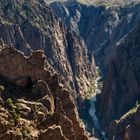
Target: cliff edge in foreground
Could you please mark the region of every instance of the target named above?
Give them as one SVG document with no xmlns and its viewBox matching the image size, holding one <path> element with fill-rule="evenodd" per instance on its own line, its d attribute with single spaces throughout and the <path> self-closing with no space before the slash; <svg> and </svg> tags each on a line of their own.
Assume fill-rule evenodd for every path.
<svg viewBox="0 0 140 140">
<path fill-rule="evenodd" d="M 29 57 L 24 56 L 24 54 L 15 49 L 10 47 L 0 48 L 0 84 L 1 82 L 0 91 L 0 140 L 20 140 L 24 139 L 37 140 L 44 140 L 48 139 L 53 140 L 88 140 L 88 136 L 84 133 L 84 129 L 79 122 L 79 120 L 74 102 L 73 102 L 70 91 L 65 88 L 63 84 L 60 83 L 58 73 L 51 71 L 49 67 L 45 67 L 46 59 L 43 51 L 36 51 L 32 53 Z"/>
</svg>

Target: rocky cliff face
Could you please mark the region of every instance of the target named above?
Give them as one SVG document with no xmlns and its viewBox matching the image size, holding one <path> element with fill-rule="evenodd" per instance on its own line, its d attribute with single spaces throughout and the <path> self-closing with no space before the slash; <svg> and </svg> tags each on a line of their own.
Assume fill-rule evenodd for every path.
<svg viewBox="0 0 140 140">
<path fill-rule="evenodd" d="M 86 44 L 88 51 L 89 56 L 94 53 L 96 61 L 100 68 L 104 70 L 105 79 L 103 89 L 101 94 L 97 103 L 98 116 L 100 120 L 101 127 L 106 131 L 108 136 L 110 140 L 115 139 L 119 140 L 124 139 L 139 139 L 139 134 L 138 136 L 139 128 L 138 130 L 139 124 L 133 123 L 137 119 L 139 115 L 135 112 L 137 117 L 131 117 L 125 118 L 121 123 L 122 116 L 134 107 L 136 103 L 140 101 L 139 90 L 139 52 L 139 29 L 140 27 L 138 22 L 140 18 L 139 14 L 140 8 L 140 4 L 136 4 L 126 5 L 122 7 L 120 6 L 113 6 L 109 7 L 103 6 L 91 6 L 82 4 L 77 2 L 61 3 L 56 2 L 51 4 L 51 6 L 59 17 L 60 17 L 65 24 L 71 26 L 72 29 L 77 31 L 78 34 L 82 36 Z M 119 120 L 112 123 L 110 123 L 114 120 Z M 136 132 L 133 130 L 136 129 Z"/>
<path fill-rule="evenodd" d="M 138 104 L 137 106 L 136 106 L 128 112 L 125 114 L 118 120 L 113 121 L 110 126 L 110 136 L 109 136 L 111 140 L 113 139 L 118 140 L 139 140 L 140 136 L 140 127 L 139 129 L 140 123 L 139 117 L 140 115 L 140 108 Z"/>
<path fill-rule="evenodd" d="M 79 123 L 79 119 L 77 114 L 76 107 L 72 98 L 71 93 L 60 81 L 59 74 L 55 72 L 50 70 L 50 68 L 45 66 L 46 60 L 42 51 L 34 51 L 31 55 L 27 57 L 22 53 L 13 48 L 6 48 L 8 47 L 0 49 L 0 66 L 1 64 L 0 73 L 0 84 L 1 82 L 0 91 L 0 127 L 1 128 L 0 135 L 0 139 L 5 140 L 20 140 L 24 139 L 37 140 L 44 140 L 48 139 L 55 140 L 57 139 L 62 140 L 88 140 L 88 136 L 84 132 L 84 127 Z"/>
<path fill-rule="evenodd" d="M 140 12 L 140 5 L 138 4 L 133 4 L 121 6 L 119 4 L 118 6 L 112 5 L 113 6 L 108 5 L 104 6 L 102 5 L 96 6 L 98 5 L 87 5 L 76 2 L 55 2 L 50 5 L 55 12 L 58 17 L 60 17 L 65 24 L 71 26 L 73 30 L 77 32 L 80 36 L 82 36 L 88 49 L 88 55 L 91 56 L 94 54 L 95 59 L 98 66 L 103 70 L 103 71 L 105 75 L 106 68 L 105 68 L 110 55 L 112 51 L 113 46 L 131 30 L 136 26 L 140 19 L 139 10 Z"/>
<path fill-rule="evenodd" d="M 87 87 L 91 85 L 94 81 L 92 77 L 94 77 L 95 69 L 94 60 L 93 62 L 89 61 L 85 45 L 82 39 L 76 35 L 75 35 L 74 31 L 68 31 L 53 13 L 43 0 L 37 1 L 23 1 L 11 0 L 9 1 L 1 1 L 0 4 L 0 37 L 3 41 L 3 42 L 9 46 L 13 46 L 19 50 L 23 52 L 28 56 L 29 53 L 36 50 L 44 50 L 45 52 L 47 63 L 51 65 L 54 69 L 60 73 L 68 87 L 72 89 L 78 93 L 82 97 L 87 89 Z M 70 52 L 74 52 L 73 54 Z"/>
<path fill-rule="evenodd" d="M 85 94 L 94 82 L 96 71 L 94 60 L 93 56 L 89 58 L 86 46 L 82 38 L 78 35 L 70 28 L 66 28 L 61 21 L 57 18 L 53 12 L 46 4 L 43 0 L 36 1 L 30 0 L 31 1 L 24 0 L 20 1 L 16 0 L 8 0 L 4 1 L 0 2 L 0 61 L 1 65 L 0 72 L 0 79 L 2 86 L 1 97 L 1 108 L 3 112 L 1 115 L 1 125 L 4 130 L 0 132 L 0 139 L 4 139 L 8 140 L 13 139 L 37 139 L 42 140 L 47 139 L 54 140 L 58 139 L 63 140 L 69 139 L 70 140 L 85 140 L 89 139 L 79 119 L 76 103 L 74 97 L 79 99 L 84 98 Z"/>
<path fill-rule="evenodd" d="M 98 65 L 104 71 L 105 79 L 102 92 L 96 102 L 97 112 L 102 129 L 106 131 L 107 137 L 111 140 L 130 140 L 139 139 L 139 103 L 140 99 L 139 92 L 140 88 L 139 69 L 139 39 L 140 29 L 139 22 L 140 18 L 139 14 L 140 8 L 140 4 L 136 4 L 126 5 L 122 7 L 118 6 L 103 5 L 95 6 L 85 5 L 78 2 L 52 3 L 50 6 L 54 11 L 58 17 L 52 11 L 43 0 L 36 1 L 30 0 L 31 1 L 24 0 L 20 1 L 16 0 L 1 0 L 0 5 L 0 82 L 2 86 L 0 86 L 0 128 L 0 139 L 4 139 L 8 140 L 13 139 L 31 139 L 40 140 L 49 139 L 54 140 L 58 139 L 63 140 L 87 140 L 90 138 L 85 134 L 84 129 L 79 120 L 76 106 L 72 97 L 80 99 L 88 92 L 95 96 L 98 80 L 93 87 L 96 75 L 96 70 L 93 56 L 94 54 Z M 85 113 L 85 107 L 78 104 L 79 111 Z M 96 110 L 94 104 L 94 110 L 90 112 L 95 112 L 92 116 L 96 117 Z M 84 114 L 85 118 L 90 118 Z"/>
<path fill-rule="evenodd" d="M 139 43 L 140 25 L 138 24 L 128 35 L 119 42 L 118 43 L 116 47 L 115 47 L 109 62 L 107 70 L 107 74 L 106 79 L 104 83 L 103 93 L 101 95 L 99 114 L 103 126 L 106 130 L 109 126 L 109 123 L 115 119 L 119 119 L 122 115 L 128 111 L 133 107 L 134 107 L 136 103 L 139 103 L 140 99 L 139 89 L 140 85 L 139 80 L 139 66 L 140 68 L 139 59 L 139 55 L 140 47 L 139 49 L 140 44 Z"/>
</svg>

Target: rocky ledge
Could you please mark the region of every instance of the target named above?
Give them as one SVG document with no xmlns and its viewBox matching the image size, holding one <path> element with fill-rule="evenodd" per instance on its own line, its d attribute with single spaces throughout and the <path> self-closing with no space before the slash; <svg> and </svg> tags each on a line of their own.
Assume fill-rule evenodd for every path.
<svg viewBox="0 0 140 140">
<path fill-rule="evenodd" d="M 110 128 L 110 139 L 113 140 L 111 139 L 120 140 L 138 140 L 140 137 L 140 117 L 139 119 L 140 113 L 140 105 L 136 105 L 135 107 L 130 110 L 125 114 L 118 120 L 115 120 L 111 123 Z"/>
<path fill-rule="evenodd" d="M 23 53 L 15 49 L 10 47 L 0 48 L 0 84 L 1 82 L 0 91 L 0 139 L 5 140 L 20 140 L 24 139 L 33 140 L 69 140 L 89 140 L 88 136 L 84 132 L 84 128 L 80 122 L 78 117 L 76 108 L 73 100 L 71 97 L 70 91 L 66 89 L 64 85 L 60 83 L 60 79 L 58 73 L 54 72 L 46 63 L 45 55 L 44 55 L 43 51 L 37 51 L 33 52 L 30 56 L 26 57 Z"/>
</svg>

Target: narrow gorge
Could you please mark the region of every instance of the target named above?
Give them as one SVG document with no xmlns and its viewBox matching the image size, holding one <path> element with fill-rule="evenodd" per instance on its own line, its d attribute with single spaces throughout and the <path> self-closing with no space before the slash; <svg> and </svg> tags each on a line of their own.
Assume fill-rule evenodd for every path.
<svg viewBox="0 0 140 140">
<path fill-rule="evenodd" d="M 57 0 L 0 0 L 0 140 L 140 140 L 140 63 L 139 59 L 140 53 L 140 2 L 136 0 Z"/>
</svg>

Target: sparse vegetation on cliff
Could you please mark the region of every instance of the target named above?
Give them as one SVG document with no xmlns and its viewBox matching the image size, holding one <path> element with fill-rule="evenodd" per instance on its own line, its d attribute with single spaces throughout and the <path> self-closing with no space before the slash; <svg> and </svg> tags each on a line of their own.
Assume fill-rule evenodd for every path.
<svg viewBox="0 0 140 140">
<path fill-rule="evenodd" d="M 76 111 L 76 107 L 71 96 L 70 91 L 66 89 L 64 85 L 59 83 L 59 74 L 55 73 L 48 71 L 44 66 L 44 58 L 41 51 L 32 52 L 32 56 L 28 57 L 24 56 L 21 52 L 13 48 L 4 48 L 0 50 L 1 55 L 0 58 L 1 67 L 0 72 L 4 77 L 8 77 L 9 81 L 3 80 L 3 83 L 6 83 L 6 85 L 0 87 L 0 91 L 5 93 L 1 94 L 0 109 L 0 127 L 1 129 L 0 133 L 1 139 L 5 138 L 5 133 L 9 137 L 5 140 L 9 140 L 17 137 L 21 140 L 23 139 L 40 140 L 44 140 L 48 139 L 55 140 L 56 136 L 61 140 L 74 139 L 78 140 L 78 138 L 88 140 L 88 136 L 84 133 L 84 129 L 80 122 Z M 15 77 L 11 77 L 11 68 L 13 69 L 12 73 Z M 39 64 L 33 67 L 32 63 L 36 63 Z M 17 71 L 17 66 L 21 68 L 21 69 Z M 69 128 L 69 131 L 67 133 L 66 128 Z M 5 70 L 5 66 L 10 68 L 6 69 Z M 30 88 L 26 85 L 30 84 Z M 2 82 L 2 78 L 0 75 L 1 80 Z"/>
</svg>

